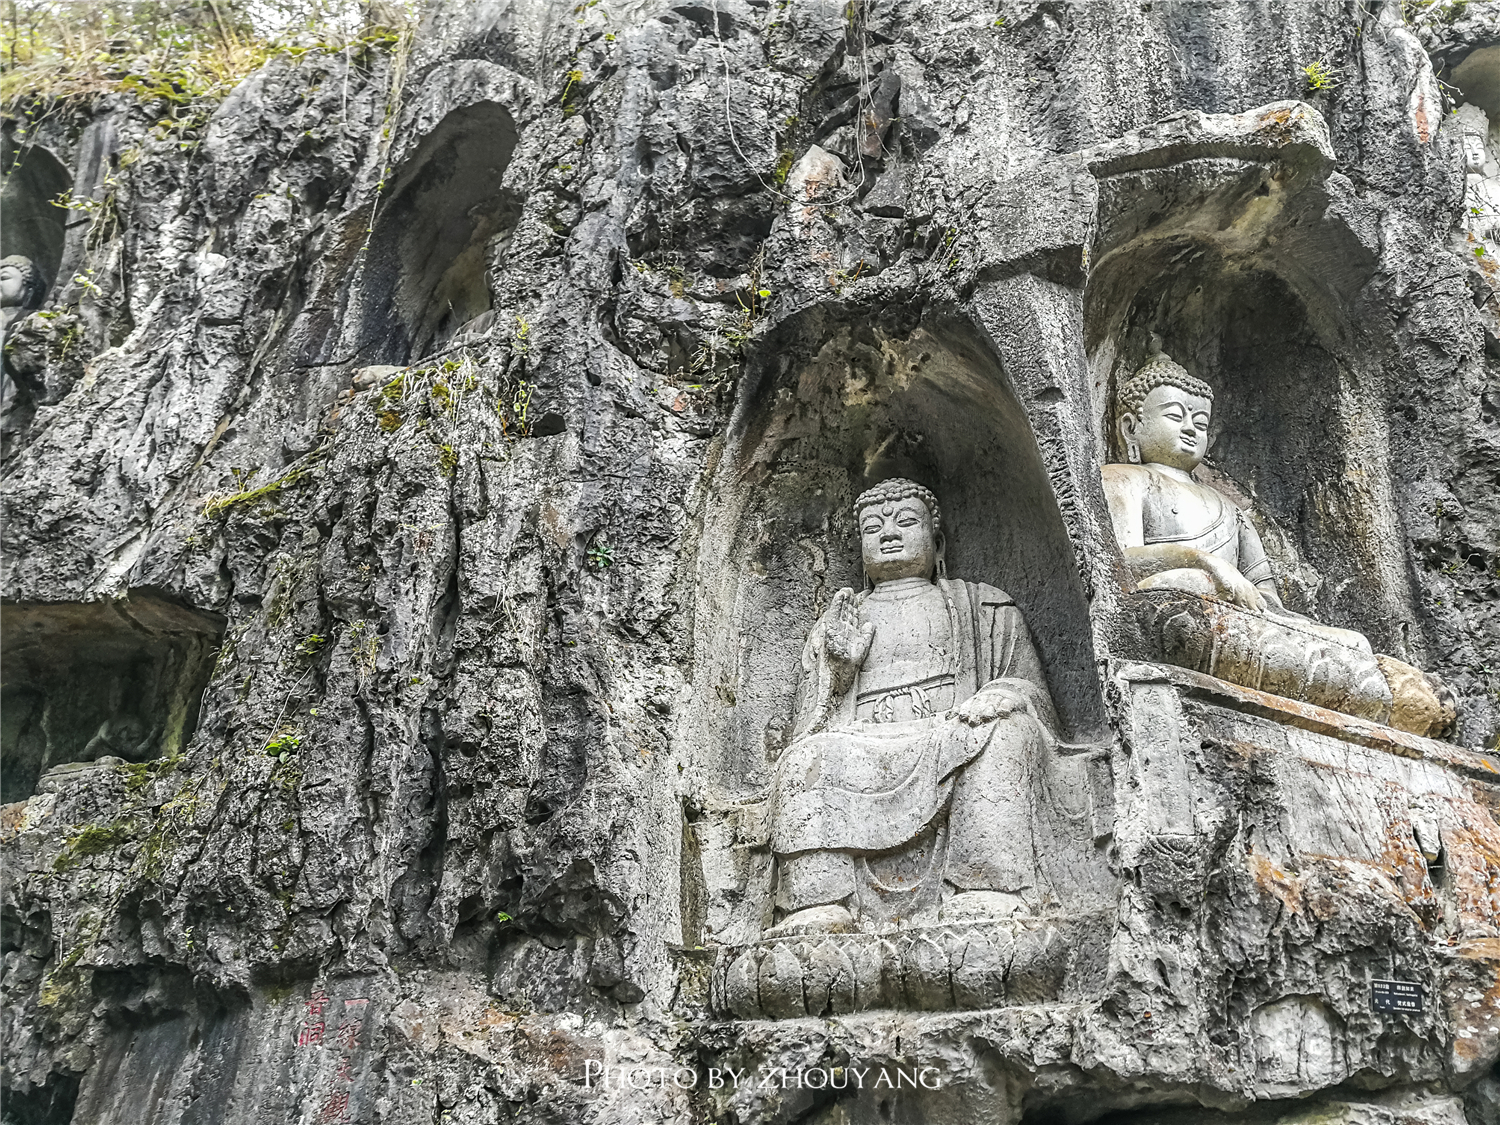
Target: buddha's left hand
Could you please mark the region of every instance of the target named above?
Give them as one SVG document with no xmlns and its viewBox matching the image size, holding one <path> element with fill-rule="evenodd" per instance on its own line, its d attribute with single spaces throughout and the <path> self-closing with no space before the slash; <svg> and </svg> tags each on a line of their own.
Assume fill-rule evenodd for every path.
<svg viewBox="0 0 1500 1125">
<path fill-rule="evenodd" d="M 1030 704 L 1023 693 L 1001 682 L 990 682 L 957 708 L 957 717 L 967 725 L 978 726 L 1013 714 L 1030 712 Z"/>
</svg>

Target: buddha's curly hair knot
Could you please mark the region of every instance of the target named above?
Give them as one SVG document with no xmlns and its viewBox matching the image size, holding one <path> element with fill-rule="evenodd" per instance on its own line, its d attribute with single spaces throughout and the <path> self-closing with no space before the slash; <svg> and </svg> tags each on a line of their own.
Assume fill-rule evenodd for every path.
<svg viewBox="0 0 1500 1125">
<path fill-rule="evenodd" d="M 910 498 L 916 498 L 922 501 L 930 513 L 935 533 L 940 530 L 940 510 L 935 495 L 924 486 L 905 478 L 891 478 L 861 493 L 854 504 L 856 518 L 868 507 L 893 503 Z"/>
<path fill-rule="evenodd" d="M 1162 386 L 1173 386 L 1194 395 L 1213 400 L 1214 392 L 1208 384 L 1190 374 L 1163 352 L 1152 356 L 1120 385 L 1116 395 L 1119 414 L 1139 414 L 1145 397 L 1153 390 Z"/>
</svg>

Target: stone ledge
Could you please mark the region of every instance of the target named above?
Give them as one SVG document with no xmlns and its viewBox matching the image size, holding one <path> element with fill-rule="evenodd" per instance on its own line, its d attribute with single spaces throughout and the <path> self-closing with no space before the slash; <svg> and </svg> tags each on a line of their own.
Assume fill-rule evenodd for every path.
<svg viewBox="0 0 1500 1125">
<path fill-rule="evenodd" d="M 1403 757 L 1431 761 L 1480 780 L 1500 784 L 1500 761 L 1483 751 L 1458 747 L 1340 712 L 1233 684 L 1203 673 L 1171 665 L 1141 662 L 1118 663 L 1114 674 L 1118 679 L 1133 683 L 1169 683 L 1188 697 L 1202 699 L 1234 710 Z"/>
<path fill-rule="evenodd" d="M 1195 158 L 1226 157 L 1262 162 L 1293 161 L 1310 167 L 1320 179 L 1337 162 L 1326 121 L 1314 106 L 1298 100 L 1281 100 L 1238 114 L 1210 114 L 1195 110 L 1182 110 L 1148 126 L 1075 155 L 1073 159 L 1082 159 L 1097 178 L 1154 169 Z"/>
</svg>

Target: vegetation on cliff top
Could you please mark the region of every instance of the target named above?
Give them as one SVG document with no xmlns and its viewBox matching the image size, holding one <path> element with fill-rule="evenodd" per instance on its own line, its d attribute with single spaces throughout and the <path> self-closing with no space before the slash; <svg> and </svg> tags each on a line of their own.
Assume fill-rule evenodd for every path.
<svg viewBox="0 0 1500 1125">
<path fill-rule="evenodd" d="M 360 53 L 392 44 L 414 22 L 410 3 L 396 0 L 6 0 L 0 7 L 0 104 L 9 113 L 38 98 L 65 98 L 125 90 L 147 100 L 163 100 L 174 110 L 216 102 L 274 54 L 297 56 L 312 51 Z"/>
</svg>

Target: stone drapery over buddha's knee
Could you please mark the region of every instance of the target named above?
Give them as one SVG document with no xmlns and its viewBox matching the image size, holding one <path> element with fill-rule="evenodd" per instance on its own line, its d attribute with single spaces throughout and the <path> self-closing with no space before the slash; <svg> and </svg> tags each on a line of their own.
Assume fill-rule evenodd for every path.
<svg viewBox="0 0 1500 1125">
<path fill-rule="evenodd" d="M 1191 475 L 1206 456 L 1214 391 L 1164 354 L 1155 354 L 1119 386 L 1115 412 L 1129 463 L 1104 465 L 1103 481 L 1116 537 L 1137 590 L 1143 622 L 1162 659 L 1238 684 L 1393 725 L 1420 735 L 1438 736 L 1454 723 L 1451 695 L 1437 680 L 1389 656 L 1377 655 L 1361 633 L 1320 623 L 1282 606 L 1270 560 L 1250 518 L 1225 495 Z"/>
<path fill-rule="evenodd" d="M 771 844 L 777 860 L 776 908 L 784 917 L 772 934 L 879 927 L 918 919 L 991 917 L 1038 911 L 1055 901 L 1050 865 L 1076 861 L 1066 841 L 1087 840 L 1077 763 L 1057 755 L 1057 718 L 1024 619 L 1007 594 L 991 586 L 946 577 L 938 501 L 921 485 L 896 478 L 860 496 L 857 506 L 867 590 L 840 590 L 807 639 L 794 740 L 775 762 Z"/>
</svg>

